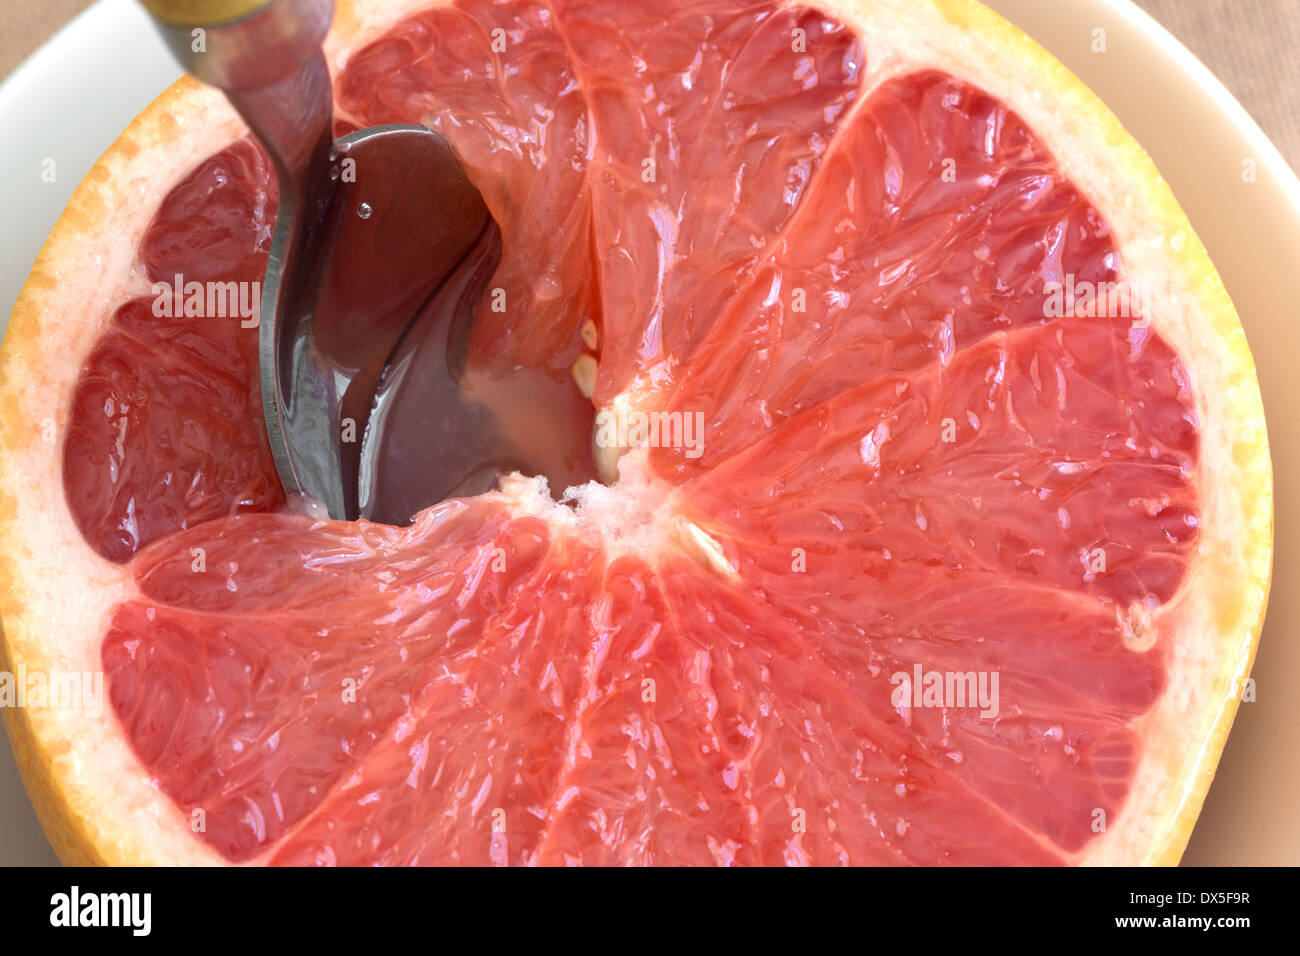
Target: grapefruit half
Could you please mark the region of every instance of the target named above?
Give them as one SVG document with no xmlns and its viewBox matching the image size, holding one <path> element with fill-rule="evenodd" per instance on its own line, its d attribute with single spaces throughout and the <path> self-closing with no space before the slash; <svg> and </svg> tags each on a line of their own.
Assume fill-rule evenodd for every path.
<svg viewBox="0 0 1300 956">
<path fill-rule="evenodd" d="M 267 162 L 219 95 L 183 79 L 142 114 L 89 173 L 48 241 L 16 306 L 2 353 L 0 593 L 6 671 L 48 676 L 103 673 L 107 705 L 5 708 L 18 763 L 54 848 L 67 863 L 1020 864 L 1177 862 L 1200 808 L 1252 662 L 1271 572 L 1271 471 L 1260 394 L 1242 327 L 1205 251 L 1149 159 L 1093 94 L 1031 40 L 973 0 L 822 0 L 818 2 L 342 1 L 328 45 L 341 127 L 423 121 L 452 139 L 503 229 L 505 254 L 471 333 L 471 359 L 485 383 L 524 367 L 589 397 L 601 480 L 562 490 L 513 474 L 490 494 L 442 502 L 405 528 L 321 520 L 285 502 L 265 445 L 257 398 L 256 331 L 229 317 L 155 315 L 155 282 L 256 282 L 264 267 L 277 197 Z M 528 418 L 566 434 L 574 402 Z"/>
</svg>

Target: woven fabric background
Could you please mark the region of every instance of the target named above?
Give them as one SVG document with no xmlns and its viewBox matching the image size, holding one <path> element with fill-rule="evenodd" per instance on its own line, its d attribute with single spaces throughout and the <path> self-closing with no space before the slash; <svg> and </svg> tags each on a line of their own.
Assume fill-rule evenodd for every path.
<svg viewBox="0 0 1300 956">
<path fill-rule="evenodd" d="M 1216 73 L 1274 141 L 1293 168 L 1300 170 L 1300 25 L 1300 0 L 1134 0 L 1162 23 Z M 0 0 L 0 78 L 8 75 L 28 55 L 72 17 L 90 4 L 90 0 Z"/>
<path fill-rule="evenodd" d="M 1138 4 L 1159 21 L 1211 69 L 1247 109 L 1280 150 L 1293 169 L 1300 171 L 1300 51 L 1300 0 L 1137 0 Z"/>
</svg>

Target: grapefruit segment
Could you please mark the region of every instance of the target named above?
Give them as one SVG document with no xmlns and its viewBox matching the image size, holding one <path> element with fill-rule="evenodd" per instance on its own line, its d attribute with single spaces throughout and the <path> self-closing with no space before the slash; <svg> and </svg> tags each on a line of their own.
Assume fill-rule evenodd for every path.
<svg viewBox="0 0 1300 956">
<path fill-rule="evenodd" d="M 751 435 L 801 410 L 874 378 L 950 362 L 955 353 L 994 333 L 1048 321 L 1046 284 L 1076 278 L 1079 287 L 1117 280 L 1117 254 L 1100 215 L 1078 192 L 1046 150 L 1004 104 L 950 76 L 925 71 L 887 80 L 868 94 L 854 121 L 830 143 L 824 167 L 785 234 L 774 244 L 759 275 L 707 329 L 707 338 L 684 361 L 689 377 L 673 405 L 703 413 L 710 427 L 701 464 L 729 455 Z"/>
<path fill-rule="evenodd" d="M 202 810 L 206 838 L 230 860 L 243 861 L 274 844 L 397 733 L 401 739 L 442 694 L 437 712 L 487 696 L 489 687 L 458 669 L 483 667 L 496 616 L 507 613 L 511 602 L 551 593 L 528 581 L 545 552 L 545 539 L 525 522 L 503 525 L 499 507 L 476 501 L 444 505 L 425 513 L 411 529 L 312 523 L 306 519 L 263 514 L 211 522 L 162 542 L 133 563 L 142 597 L 115 612 L 102 652 L 113 709 L 151 775 L 188 812 Z M 472 720 L 459 721 L 457 733 L 469 734 Z"/>
<path fill-rule="evenodd" d="M 259 281 L 264 273 L 278 206 L 278 187 L 267 157 L 251 140 L 241 139 L 208 159 L 170 191 L 162 203 L 140 243 L 139 258 L 144 271 L 154 282 L 173 283 L 178 274 L 187 282 L 232 281 Z"/>
<path fill-rule="evenodd" d="M 166 195 L 139 244 L 138 265 L 149 281 L 171 291 L 130 300 L 115 312 L 110 327 L 85 362 L 72 401 L 71 423 L 63 448 L 63 479 L 73 517 L 93 547 L 106 559 L 123 562 L 157 537 L 235 510 L 260 511 L 274 507 L 282 497 L 264 429 L 249 426 L 262 421 L 257 365 L 257 300 L 247 283 L 260 282 L 269 249 L 278 195 L 267 157 L 247 140 L 240 140 L 199 165 Z M 221 320 L 196 322 L 219 297 L 208 292 L 209 283 L 220 284 Z M 253 318 L 239 313 L 241 302 Z"/>
<path fill-rule="evenodd" d="M 1162 421 L 1168 416 L 1185 428 L 1190 409 L 1182 402 L 1168 347 L 1152 345 L 1144 356 L 1130 356 L 1123 322 L 1117 327 L 1034 327 L 1015 335 L 997 336 L 960 352 L 947 366 L 861 385 L 768 430 L 762 439 L 686 486 L 694 504 L 731 528 L 731 537 L 784 547 L 786 567 L 773 591 L 801 590 L 808 579 L 789 575 L 790 548 L 822 552 L 820 567 L 835 575 L 849 553 L 859 553 L 882 569 L 918 562 L 934 567 L 1001 572 L 1009 579 L 1079 591 L 1121 609 L 1138 602 L 1151 609 L 1173 597 L 1197 535 L 1196 494 L 1189 477 L 1197 461 L 1194 435 Z M 863 600 L 888 600 L 891 582 L 876 593 L 869 581 L 852 585 Z M 864 608 L 855 606 L 841 619 L 861 622 Z M 1162 432 L 1185 447 L 1168 446 L 1151 435 Z M 1121 380 L 1107 383 L 1103 373 L 1124 368 Z M 1147 399 L 1143 382 L 1152 382 L 1155 395 Z M 763 481 L 746 480 L 763 468 Z"/>
<path fill-rule="evenodd" d="M 769 4 L 464 1 L 431 7 L 388 0 L 341 7 L 330 45 L 343 127 L 423 120 L 453 141 L 503 229 L 504 257 L 471 332 L 470 359 L 483 384 L 516 365 L 584 394 L 605 414 L 700 416 L 702 446 L 595 449 L 610 483 L 561 490 L 515 475 L 490 494 L 441 503 L 406 528 L 319 521 L 285 506 L 261 432 L 254 335 L 236 320 L 156 315 L 152 281 L 252 282 L 263 268 L 276 194 L 265 162 L 216 98 L 183 84 L 142 118 L 79 193 L 20 302 L 4 355 L 5 469 L 14 498 L 6 527 L 5 655 L 36 669 L 103 668 L 111 707 L 99 718 L 61 711 L 6 713 L 26 775 L 63 856 L 99 862 L 628 864 L 1053 863 L 1176 860 L 1211 774 L 1253 651 L 1267 582 L 1270 487 L 1258 389 L 1231 305 L 1150 162 L 1078 83 L 1007 25 L 966 0 L 829 2 L 822 8 Z M 1120 316 L 1053 307 L 1050 284 L 1149 283 L 1155 297 L 1120 296 Z M 112 213 L 157 166 L 176 184 L 131 215 Z M 117 233 L 139 238 L 130 262 L 98 256 Z M 576 391 L 550 412 L 585 425 Z M 105 288 L 88 322 L 82 300 L 90 282 Z M 57 410 L 56 443 L 33 426 Z"/>
<path fill-rule="evenodd" d="M 328 860 L 341 863 L 608 863 L 670 858 L 653 853 L 656 845 L 686 850 L 676 837 L 675 809 L 661 791 L 683 789 L 680 812 L 695 813 L 701 779 L 684 739 L 666 732 L 683 747 L 680 783 L 664 739 L 655 740 L 650 724 L 625 709 L 616 725 L 603 719 L 641 690 L 639 676 L 680 681 L 675 669 L 663 670 L 657 611 L 645 567 L 635 558 L 605 566 L 591 548 L 571 539 L 552 543 L 545 566 L 515 598 L 515 608 L 486 626 L 476 648 L 448 665 L 445 676 L 431 686 L 423 711 L 409 729 L 399 726 L 382 755 L 371 761 L 273 857 L 276 863 Z M 407 831 L 393 841 L 391 803 L 410 807 Z M 668 721 L 677 730 L 693 730 L 694 721 Z M 440 820 L 432 828 L 416 821 Z"/>
<path fill-rule="evenodd" d="M 600 319 L 595 263 L 590 254 L 590 209 L 586 169 L 592 136 L 587 103 L 548 5 L 534 2 L 497 3 L 474 0 L 408 15 L 372 43 L 351 55 L 336 84 L 336 106 L 362 126 L 396 122 L 423 122 L 453 142 L 503 233 L 503 260 L 491 284 L 494 295 L 484 299 L 473 327 L 471 347 L 477 355 L 506 367 L 515 364 L 567 369 L 577 354 L 577 333 L 584 321 Z"/>
<path fill-rule="evenodd" d="M 602 313 L 610 329 L 594 400 L 599 407 L 630 384 L 635 373 L 666 359 L 685 355 L 692 340 L 704 332 L 798 207 L 823 152 L 860 90 L 864 54 L 858 38 L 841 23 L 805 7 L 759 4 L 739 8 L 727 3 L 629 5 L 612 2 L 559 4 L 561 26 L 570 38 L 579 80 L 588 94 L 595 144 L 592 159 L 593 242 L 601 267 Z"/>
<path fill-rule="evenodd" d="M 261 511 L 275 506 L 282 496 L 264 429 L 249 429 L 249 423 L 262 421 L 257 375 L 257 330 L 240 328 L 238 318 L 197 331 L 185 323 L 162 323 L 153 315 L 154 297 L 133 299 L 115 313 L 112 326 L 86 361 L 73 401 L 72 423 L 64 443 L 64 482 L 72 515 L 90 543 L 104 558 L 125 563 L 141 547 L 166 534 L 236 510 Z"/>
</svg>

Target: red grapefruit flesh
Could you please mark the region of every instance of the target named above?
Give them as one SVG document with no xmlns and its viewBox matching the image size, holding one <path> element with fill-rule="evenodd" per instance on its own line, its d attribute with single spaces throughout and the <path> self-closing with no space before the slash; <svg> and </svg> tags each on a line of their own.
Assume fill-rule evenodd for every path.
<svg viewBox="0 0 1300 956">
<path fill-rule="evenodd" d="M 405 528 L 314 520 L 287 512 L 261 430 L 255 333 L 232 320 L 157 318 L 143 297 L 122 302 L 78 377 L 62 454 L 67 506 L 90 547 L 130 579 L 100 641 L 112 712 L 140 764 L 222 860 L 284 864 L 583 863 L 1065 863 L 1085 859 L 1106 836 L 1095 823 L 1132 815 L 1140 765 L 1156 746 L 1144 721 L 1172 690 L 1176 633 L 1153 624 L 1182 590 L 1202 537 L 1202 409 L 1182 355 L 1142 314 L 1111 318 L 1053 314 L 1050 283 L 1121 281 L 1126 255 L 1106 218 L 1017 112 L 970 81 L 938 68 L 876 70 L 871 37 L 836 15 L 784 4 L 468 1 L 409 15 L 350 56 L 337 79 L 338 105 L 350 125 L 423 121 L 452 139 L 502 227 L 504 313 L 482 304 L 472 348 L 480 369 L 538 368 L 565 382 L 590 323 L 599 329 L 595 408 L 620 416 L 645 408 L 701 417 L 703 445 L 631 453 L 612 487 L 586 486 L 559 508 L 522 477 L 489 496 L 443 502 Z M 166 196 L 139 245 L 138 264 L 150 280 L 250 281 L 263 270 L 276 194 L 265 158 L 244 139 L 210 157 Z M 921 706 L 911 692 L 916 671 L 996 676 L 998 706 Z"/>
</svg>

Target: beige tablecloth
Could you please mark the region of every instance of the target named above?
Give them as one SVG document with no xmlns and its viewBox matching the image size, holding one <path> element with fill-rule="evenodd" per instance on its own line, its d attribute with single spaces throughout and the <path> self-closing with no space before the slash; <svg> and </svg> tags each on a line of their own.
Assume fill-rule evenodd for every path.
<svg viewBox="0 0 1300 956">
<path fill-rule="evenodd" d="M 1300 171 L 1300 39 L 1300 0 L 1135 0 L 1144 9 L 1162 23 L 1207 65 L 1242 103 L 1278 147 L 1293 169 Z"/>
</svg>

